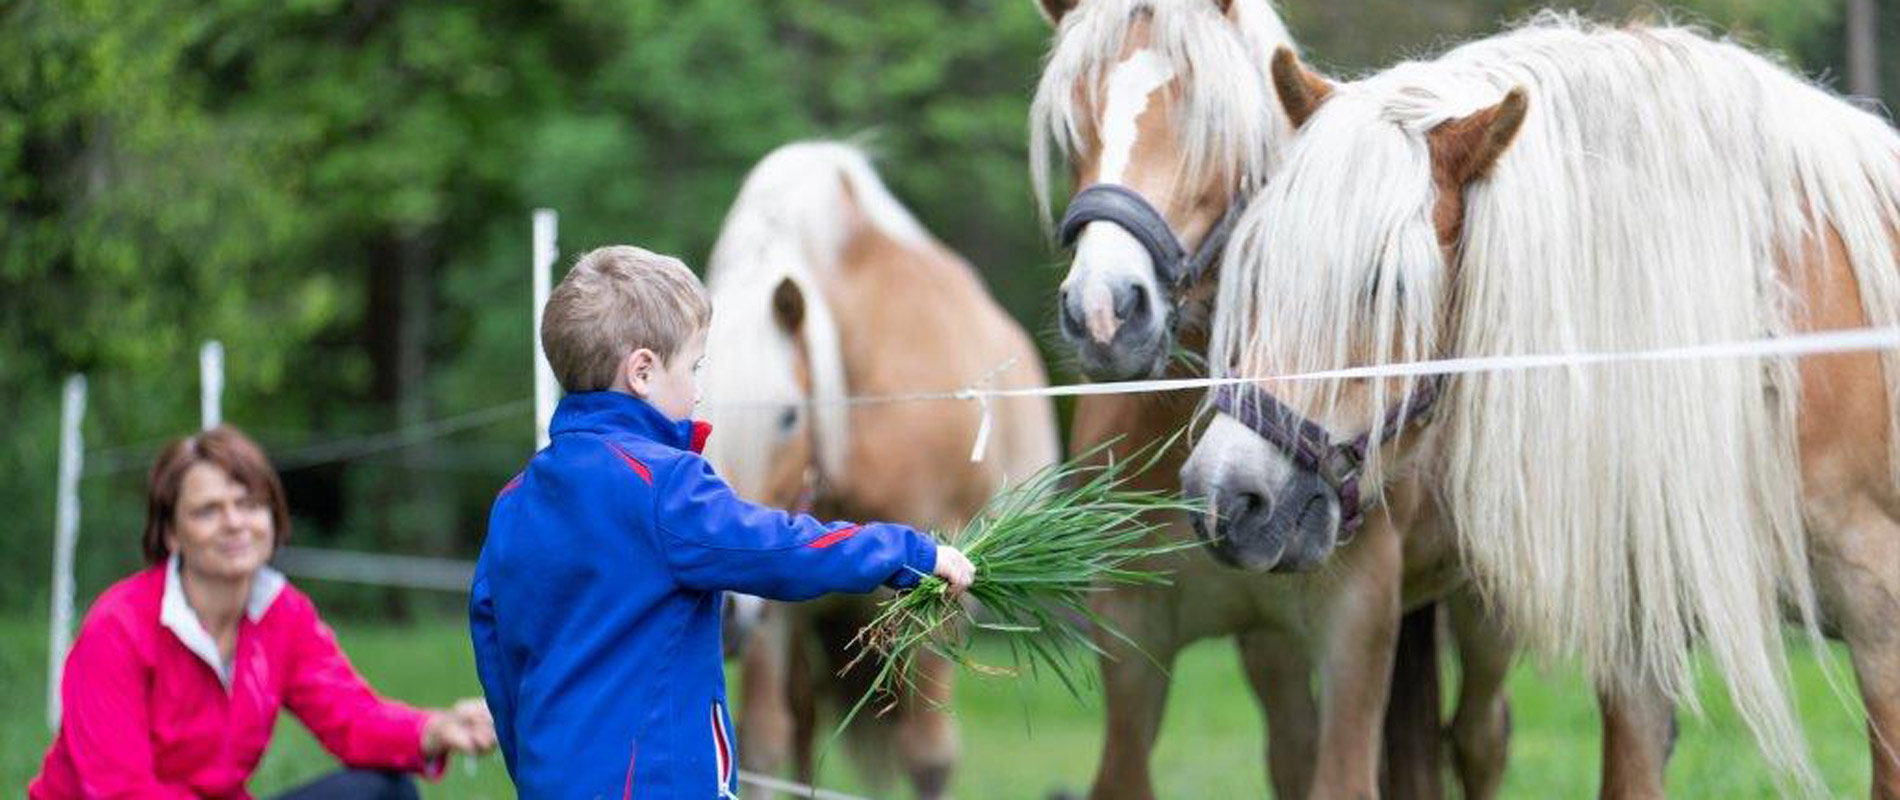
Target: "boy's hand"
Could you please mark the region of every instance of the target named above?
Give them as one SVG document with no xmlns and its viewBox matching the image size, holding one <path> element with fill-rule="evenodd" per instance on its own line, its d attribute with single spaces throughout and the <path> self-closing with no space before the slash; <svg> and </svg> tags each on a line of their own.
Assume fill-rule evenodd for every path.
<svg viewBox="0 0 1900 800">
<path fill-rule="evenodd" d="M 970 560 L 958 549 L 945 545 L 939 545 L 937 549 L 936 565 L 934 575 L 946 582 L 949 596 L 954 597 L 961 595 L 975 580 L 976 569 Z"/>
</svg>

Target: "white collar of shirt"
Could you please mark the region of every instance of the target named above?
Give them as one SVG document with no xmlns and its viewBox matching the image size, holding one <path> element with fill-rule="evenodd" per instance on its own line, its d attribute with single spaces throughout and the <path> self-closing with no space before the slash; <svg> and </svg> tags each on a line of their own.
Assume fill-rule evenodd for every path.
<svg viewBox="0 0 1900 800">
<path fill-rule="evenodd" d="M 217 644 L 189 604 L 182 585 L 179 556 L 175 553 L 168 558 L 161 607 L 160 622 L 176 636 L 182 644 L 214 670 L 228 691 L 231 684 L 232 666 L 223 662 Z M 253 623 L 258 622 L 271 606 L 287 583 L 285 577 L 279 572 L 265 565 L 252 579 L 244 615 Z"/>
</svg>

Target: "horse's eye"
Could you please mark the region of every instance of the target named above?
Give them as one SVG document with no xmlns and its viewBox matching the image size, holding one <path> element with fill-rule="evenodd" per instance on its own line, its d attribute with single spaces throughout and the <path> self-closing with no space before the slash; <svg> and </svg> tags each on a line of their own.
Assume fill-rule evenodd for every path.
<svg viewBox="0 0 1900 800">
<path fill-rule="evenodd" d="M 797 422 L 798 414 L 797 409 L 795 407 L 785 409 L 782 413 L 778 421 L 778 426 L 781 432 L 788 432 L 794 427 Z"/>
</svg>

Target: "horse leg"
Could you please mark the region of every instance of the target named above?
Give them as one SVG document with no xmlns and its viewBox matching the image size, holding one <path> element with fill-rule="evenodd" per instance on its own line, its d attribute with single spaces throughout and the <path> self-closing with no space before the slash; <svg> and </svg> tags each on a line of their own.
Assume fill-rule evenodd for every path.
<svg viewBox="0 0 1900 800">
<path fill-rule="evenodd" d="M 1900 617 L 1900 524 L 1872 503 L 1856 503 L 1855 513 L 1846 515 L 1849 524 L 1818 532 L 1813 547 L 1817 581 L 1828 616 L 1848 645 L 1867 716 L 1873 769 L 1872 797 L 1900 800 L 1900 631 L 1893 622 Z"/>
<path fill-rule="evenodd" d="M 803 784 L 812 785 L 816 779 L 817 698 L 820 693 L 808 643 L 794 641 L 788 642 L 788 684 L 793 687 L 787 700 L 794 724 L 793 748 L 796 780 Z"/>
<path fill-rule="evenodd" d="M 953 699 L 955 671 L 953 663 L 937 655 L 925 652 L 914 663 L 914 690 L 906 691 L 897 733 L 900 757 L 920 800 L 934 800 L 945 795 L 950 777 L 960 753 L 957 725 L 948 708 Z"/>
<path fill-rule="evenodd" d="M 1358 540 L 1344 553 L 1329 593 L 1325 628 L 1329 633 L 1321 668 L 1322 711 L 1317 768 L 1309 797 L 1319 798 L 1368 798 L 1377 797 L 1383 718 L 1389 692 L 1401 607 L 1402 550 L 1400 536 L 1384 513 L 1370 517 Z"/>
<path fill-rule="evenodd" d="M 1135 642 L 1132 648 L 1116 637 L 1098 633 L 1097 642 L 1104 652 L 1099 660 L 1106 707 L 1106 737 L 1090 796 L 1098 800 L 1129 798 L 1144 800 L 1155 797 L 1149 761 L 1165 711 L 1169 682 L 1168 672 L 1180 646 L 1172 618 L 1173 599 L 1170 590 L 1112 588 L 1099 593 L 1095 599 L 1096 613 Z"/>
<path fill-rule="evenodd" d="M 763 617 L 753 628 L 743 644 L 739 733 L 741 768 L 755 773 L 778 775 L 790 753 L 794 734 L 794 722 L 790 698 L 793 688 L 787 666 L 789 637 L 787 633 L 788 621 L 783 608 L 767 607 Z M 749 786 L 743 788 L 746 798 L 767 798 L 771 793 Z"/>
<path fill-rule="evenodd" d="M 1451 740 L 1459 780 L 1467 800 L 1490 798 L 1498 795 L 1508 754 L 1511 720 L 1506 683 L 1515 645 L 1499 624 L 1486 613 L 1476 592 L 1466 586 L 1447 599 L 1453 636 L 1457 644 L 1461 668 L 1458 704 L 1451 725 Z"/>
<path fill-rule="evenodd" d="M 1649 681 L 1637 681 L 1619 688 L 1599 688 L 1598 699 L 1603 724 L 1601 797 L 1616 800 L 1659 800 L 1664 797 L 1664 772 L 1677 735 L 1674 705 L 1660 687 Z"/>
<path fill-rule="evenodd" d="M 1269 782 L 1278 798 L 1302 798 L 1310 791 L 1317 745 L 1318 709 L 1311 687 L 1312 659 L 1304 644 L 1291 637 L 1263 630 L 1256 630 L 1237 635 L 1236 641 L 1250 686 L 1268 721 L 1266 750 Z"/>
<path fill-rule="evenodd" d="M 1438 652 L 1438 604 L 1432 602 L 1403 614 L 1399 624 L 1383 730 L 1383 754 L 1379 789 L 1382 797 L 1409 800 L 1440 800 L 1443 796 L 1443 736 L 1441 686 Z"/>
</svg>

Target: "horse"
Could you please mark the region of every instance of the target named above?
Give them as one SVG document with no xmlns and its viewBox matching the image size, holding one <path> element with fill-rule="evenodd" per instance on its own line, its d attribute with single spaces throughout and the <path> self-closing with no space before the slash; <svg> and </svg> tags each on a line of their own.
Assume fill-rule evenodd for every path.
<svg viewBox="0 0 1900 800">
<path fill-rule="evenodd" d="M 1900 137 L 1883 121 L 1744 47 L 1677 27 L 1603 27 L 1574 17 L 1545 14 L 1507 32 L 1353 82 L 1335 83 L 1304 68 L 1289 50 L 1275 57 L 1275 86 L 1300 131 L 1282 166 L 1237 226 L 1218 289 L 1210 359 L 1218 375 L 1248 377 L 1437 358 L 1640 350 L 1900 323 L 1900 280 L 1894 234 L 1900 219 Z M 1660 798 L 1675 702 L 1693 701 L 1690 647 L 1705 646 L 1785 791 L 1819 792 L 1786 691 L 1783 616 L 1846 640 L 1868 719 L 1875 797 L 1900 798 L 1900 634 L 1900 506 L 1895 353 L 1858 352 L 1459 374 L 1239 384 L 1216 391 L 1216 414 L 1184 469 L 1184 482 L 1224 513 L 1209 521 L 1213 546 L 1242 561 L 1289 549 L 1322 559 L 1336 548 L 1342 495 L 1378 498 L 1383 488 L 1422 476 L 1438 498 L 1484 594 L 1529 648 L 1579 659 L 1596 686 L 1605 719 L 1604 795 Z M 1365 457 L 1352 474 L 1324 467 L 1346 447 Z"/>
<path fill-rule="evenodd" d="M 1278 796 L 1374 796 L 1381 785 L 1380 743 L 1386 743 L 1385 794 L 1437 797 L 1441 740 L 1431 601 L 1447 597 L 1464 665 L 1459 708 L 1450 729 L 1458 774 L 1468 797 L 1491 797 L 1500 783 L 1509 732 L 1504 682 L 1514 647 L 1468 593 L 1448 535 L 1436 524 L 1428 495 L 1415 492 L 1409 505 L 1374 512 L 1341 569 L 1263 580 L 1191 548 L 1144 565 L 1174 573 L 1167 587 L 1103 587 L 1093 607 L 1133 642 L 1099 635 L 1108 729 L 1092 791 L 1097 798 L 1154 796 L 1149 764 L 1170 683 L 1166 667 L 1186 644 L 1210 637 L 1235 636 L 1251 688 L 1273 725 L 1265 753 L 1270 783 Z M 1057 233 L 1075 251 L 1058 298 L 1059 329 L 1090 379 L 1109 381 L 1193 373 L 1176 350 L 1204 351 L 1218 255 L 1245 200 L 1273 172 L 1293 131 L 1270 82 L 1269 55 L 1292 42 L 1270 3 L 1254 0 L 1038 0 L 1056 34 L 1032 104 L 1031 167 L 1040 208 L 1049 209 L 1049 178 L 1057 160 L 1066 162 L 1075 188 Z M 1085 397 L 1077 403 L 1070 448 L 1079 454 L 1110 440 L 1122 453 L 1187 427 L 1200 401 L 1200 392 Z M 1184 447 L 1136 479 L 1142 487 L 1177 492 Z M 1162 536 L 1194 542 L 1188 515 L 1178 515 Z"/>
<path fill-rule="evenodd" d="M 758 163 L 745 180 L 713 249 L 707 276 L 715 313 L 702 380 L 714 434 L 708 442 L 707 457 L 743 496 L 777 507 L 798 507 L 831 518 L 891 520 L 942 533 L 959 529 L 1000 489 L 1056 462 L 1059 453 L 1053 405 L 1044 397 L 990 400 L 991 429 L 981 461 L 971 460 L 981 409 L 967 400 L 847 404 L 846 398 L 936 392 L 974 386 L 1005 389 L 1045 387 L 1043 364 L 1029 337 L 988 294 L 977 271 L 932 236 L 887 189 L 861 148 L 841 142 L 799 142 L 778 148 Z M 817 698 L 830 692 L 847 707 L 861 697 L 872 669 L 861 665 L 841 681 L 831 678 L 846 662 L 845 645 L 873 613 L 874 598 L 841 596 L 808 604 L 770 604 L 742 650 L 741 763 L 746 769 L 776 774 L 792 755 L 800 781 L 811 782 Z M 852 726 L 854 748 L 872 783 L 883 783 L 889 762 L 864 753 L 892 740 L 918 797 L 943 796 L 959 750 L 955 723 L 944 711 L 952 695 L 953 665 L 941 659 L 922 659 L 913 678 L 917 693 L 899 697 L 894 734 L 866 715 Z"/>
</svg>

